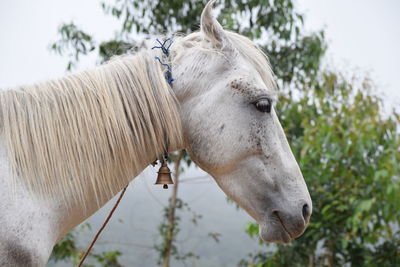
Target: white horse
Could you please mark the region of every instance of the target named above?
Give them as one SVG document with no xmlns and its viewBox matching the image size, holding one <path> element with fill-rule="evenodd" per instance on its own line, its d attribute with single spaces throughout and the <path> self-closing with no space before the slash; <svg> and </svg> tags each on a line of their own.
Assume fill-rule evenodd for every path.
<svg viewBox="0 0 400 267">
<path fill-rule="evenodd" d="M 226 30 L 212 17 L 212 1 L 206 5 L 201 17 L 201 31 L 174 40 L 169 57 L 157 49 L 149 49 L 114 59 L 98 68 L 45 83 L 2 91 L 0 95 L 1 108 L 0 121 L 1 133 L 0 158 L 0 266 L 45 266 L 54 244 L 69 231 L 101 207 L 165 150 L 187 149 L 196 164 L 211 175 L 226 194 L 248 212 L 260 224 L 260 234 L 263 240 L 273 242 L 287 242 L 303 233 L 311 215 L 312 203 L 303 177 L 286 139 L 274 109 L 275 93 L 273 75 L 265 55 L 249 39 Z M 172 65 L 173 86 L 169 86 L 165 79 L 162 65 L 154 59 L 155 55 Z"/>
</svg>

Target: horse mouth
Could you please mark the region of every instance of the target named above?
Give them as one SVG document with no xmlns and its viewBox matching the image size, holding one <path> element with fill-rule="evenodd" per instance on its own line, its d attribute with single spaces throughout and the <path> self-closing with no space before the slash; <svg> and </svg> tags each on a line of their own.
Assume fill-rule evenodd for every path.
<svg viewBox="0 0 400 267">
<path fill-rule="evenodd" d="M 282 226 L 285 235 L 284 236 L 283 240 L 282 238 L 282 243 L 287 243 L 291 242 L 292 238 L 293 239 L 289 232 L 283 227 Z"/>
<path fill-rule="evenodd" d="M 268 223 L 266 223 L 260 224 L 260 238 L 267 242 L 280 243 L 288 243 L 294 238 L 288 230 L 286 229 L 285 225 L 277 212 L 273 212 L 271 218 L 269 218 Z"/>
<path fill-rule="evenodd" d="M 280 217 L 278 212 L 276 211 L 273 212 L 273 213 L 276 218 L 278 218 L 281 227 L 288 237 L 289 240 L 286 242 L 284 243 L 287 243 L 291 241 L 291 239 L 295 238 L 291 235 L 291 233 L 286 229 L 285 225 Z"/>
<path fill-rule="evenodd" d="M 275 227 L 269 227 L 262 225 L 260 227 L 260 236 L 262 240 L 266 242 L 277 243 L 285 243 L 285 244 L 289 243 L 292 239 L 291 235 L 281 226 Z"/>
</svg>

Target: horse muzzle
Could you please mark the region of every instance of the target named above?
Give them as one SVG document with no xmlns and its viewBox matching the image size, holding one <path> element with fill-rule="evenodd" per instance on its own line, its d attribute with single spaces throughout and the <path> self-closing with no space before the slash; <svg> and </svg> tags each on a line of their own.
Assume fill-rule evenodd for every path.
<svg viewBox="0 0 400 267">
<path fill-rule="evenodd" d="M 260 236 L 263 240 L 267 242 L 288 243 L 293 239 L 303 234 L 310 220 L 311 212 L 311 203 L 309 204 L 305 201 L 301 201 L 297 208 L 294 212 L 290 212 L 282 210 L 274 209 L 269 215 L 265 223 L 260 223 Z"/>
</svg>

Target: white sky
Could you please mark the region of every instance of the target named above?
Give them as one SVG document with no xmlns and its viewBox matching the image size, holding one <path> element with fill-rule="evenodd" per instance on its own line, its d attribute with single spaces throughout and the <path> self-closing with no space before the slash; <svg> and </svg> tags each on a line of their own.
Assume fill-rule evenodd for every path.
<svg viewBox="0 0 400 267">
<path fill-rule="evenodd" d="M 384 95 L 387 104 L 398 107 L 400 106 L 400 72 L 399 68 L 400 58 L 400 0 L 394 0 L 304 0 L 298 2 L 301 8 L 306 14 L 306 25 L 308 29 L 315 30 L 324 28 L 329 47 L 328 51 L 327 60 L 329 63 L 333 63 L 336 69 L 343 70 L 347 72 L 354 70 L 359 74 L 369 74 Z"/>
<path fill-rule="evenodd" d="M 329 45 L 327 61 L 338 69 L 348 72 L 354 70 L 358 73 L 370 75 L 387 97 L 388 104 L 400 104 L 400 86 L 398 61 L 400 63 L 400 0 L 354 0 L 350 1 L 342 0 L 298 0 L 299 7 L 306 12 L 306 26 L 309 31 L 324 28 Z M 51 41 L 56 39 L 57 26 L 62 22 L 74 21 L 89 32 L 102 39 L 111 38 L 117 26 L 117 22 L 111 18 L 103 16 L 99 0 L 37 0 L 33 1 L 23 0 L 0 0 L 0 88 L 10 87 L 39 81 L 61 76 L 65 73 L 66 60 L 49 52 L 48 46 Z M 81 68 L 93 66 L 95 62 L 93 58 L 85 61 Z"/>
</svg>

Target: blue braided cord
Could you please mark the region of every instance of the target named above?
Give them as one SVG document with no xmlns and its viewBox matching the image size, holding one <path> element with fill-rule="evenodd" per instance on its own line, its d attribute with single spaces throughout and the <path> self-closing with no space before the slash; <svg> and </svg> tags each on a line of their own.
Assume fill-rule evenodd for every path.
<svg viewBox="0 0 400 267">
<path fill-rule="evenodd" d="M 172 75 L 167 75 L 166 78 L 167 78 L 167 82 L 171 85 L 172 84 L 174 80 L 171 76 Z"/>
<path fill-rule="evenodd" d="M 168 38 L 162 42 L 157 38 L 156 41 L 161 45 L 159 46 L 155 46 L 150 49 L 154 49 L 157 48 L 162 50 L 162 52 L 168 56 L 169 56 L 169 49 L 171 46 L 173 42 L 174 41 L 170 38 Z M 168 41 L 170 41 L 168 47 L 165 46 Z"/>
<path fill-rule="evenodd" d="M 161 45 L 159 46 L 155 46 L 150 49 L 156 49 L 154 48 L 161 49 L 163 53 L 167 56 L 169 56 L 169 50 L 173 42 L 174 41 L 170 38 L 168 38 L 162 42 L 157 38 L 156 41 Z M 156 56 L 155 59 L 159 61 L 159 62 L 162 66 L 167 67 L 167 69 L 165 73 L 165 78 L 166 78 L 168 83 L 171 84 L 174 80 L 172 77 L 172 71 L 170 65 L 162 62 L 160 58 Z M 166 44 L 169 40 L 169 44 L 167 48 L 166 45 Z"/>
<path fill-rule="evenodd" d="M 165 78 L 166 78 L 168 83 L 171 84 L 175 80 L 172 77 L 172 73 L 170 65 L 162 62 L 160 58 L 157 56 L 156 55 L 155 59 L 158 60 L 161 65 L 166 67 L 167 69 L 167 71 L 165 73 Z"/>
<path fill-rule="evenodd" d="M 159 61 L 160 64 L 168 68 L 166 69 L 169 71 L 171 71 L 171 68 L 169 64 L 163 63 L 159 57 L 157 56 L 154 58 Z"/>
</svg>

